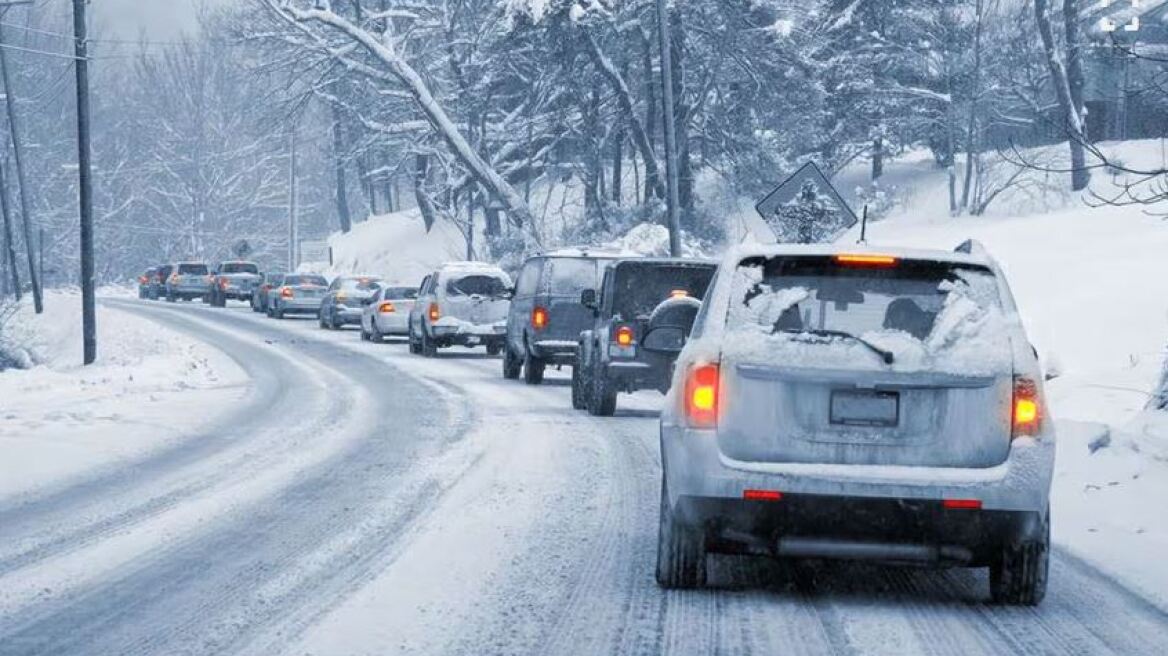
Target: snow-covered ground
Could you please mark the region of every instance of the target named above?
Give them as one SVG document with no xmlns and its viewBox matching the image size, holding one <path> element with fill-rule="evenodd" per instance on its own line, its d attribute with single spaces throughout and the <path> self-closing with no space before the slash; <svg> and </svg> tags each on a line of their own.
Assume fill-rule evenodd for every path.
<svg viewBox="0 0 1168 656">
<path fill-rule="evenodd" d="M 5 349 L 31 368 L 0 371 L 0 497 L 0 502 L 25 493 L 40 492 L 100 470 L 121 467 L 194 433 L 216 414 L 215 408 L 227 406 L 246 393 L 247 378 L 236 364 L 216 349 L 160 325 L 99 305 L 98 310 L 99 360 L 93 367 L 81 367 L 80 295 L 72 291 L 50 291 L 46 294 L 44 315 L 35 315 L 28 299 L 8 325 L 4 335 Z"/>
</svg>

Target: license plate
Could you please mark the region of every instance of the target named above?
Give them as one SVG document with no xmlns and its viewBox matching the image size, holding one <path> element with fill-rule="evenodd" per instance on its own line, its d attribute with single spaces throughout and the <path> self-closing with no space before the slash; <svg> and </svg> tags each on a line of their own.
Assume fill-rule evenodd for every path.
<svg viewBox="0 0 1168 656">
<path fill-rule="evenodd" d="M 859 426 L 897 426 L 899 418 L 899 393 L 886 391 L 869 391 L 835 390 L 831 395 L 830 420 L 832 424 Z"/>
<path fill-rule="evenodd" d="M 475 345 L 479 344 L 480 340 L 480 338 L 476 336 L 471 336 L 467 338 L 467 344 L 470 345 Z"/>
</svg>

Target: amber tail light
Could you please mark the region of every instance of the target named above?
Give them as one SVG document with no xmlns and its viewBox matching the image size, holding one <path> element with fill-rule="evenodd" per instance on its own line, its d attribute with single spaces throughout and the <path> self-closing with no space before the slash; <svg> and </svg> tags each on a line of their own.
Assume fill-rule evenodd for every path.
<svg viewBox="0 0 1168 656">
<path fill-rule="evenodd" d="M 537 306 L 532 310 L 531 319 L 531 324 L 534 329 L 538 330 L 542 330 L 546 328 L 548 324 L 549 315 L 547 309 L 542 307 Z"/>
<path fill-rule="evenodd" d="M 1016 377 L 1014 381 L 1013 397 L 1011 411 L 1012 437 L 1035 436 L 1040 433 L 1042 425 L 1042 405 L 1037 384 L 1034 380 L 1024 377 Z"/>
<path fill-rule="evenodd" d="M 431 322 L 435 322 L 440 319 L 441 315 L 439 307 L 437 303 L 430 303 L 428 310 L 428 317 Z"/>
<path fill-rule="evenodd" d="M 294 298 L 294 292 L 291 288 L 287 287 L 283 287 L 280 291 L 281 298 Z"/>
<path fill-rule="evenodd" d="M 378 309 L 380 313 L 385 314 L 391 314 L 396 312 L 396 308 L 392 302 L 382 302 Z"/>
<path fill-rule="evenodd" d="M 718 364 L 707 363 L 695 365 L 687 372 L 684 394 L 686 416 L 690 426 L 696 428 L 711 428 L 716 427 L 719 409 L 719 393 L 720 369 Z"/>
</svg>

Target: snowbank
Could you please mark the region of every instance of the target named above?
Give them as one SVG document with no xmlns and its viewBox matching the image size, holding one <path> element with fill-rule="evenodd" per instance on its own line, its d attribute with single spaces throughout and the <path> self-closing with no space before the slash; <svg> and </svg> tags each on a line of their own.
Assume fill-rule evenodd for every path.
<svg viewBox="0 0 1168 656">
<path fill-rule="evenodd" d="M 74 292 L 47 292 L 44 314 L 36 316 L 27 301 L 6 332 L 6 344 L 25 358 L 30 369 L 11 369 L 0 373 L 0 499 L 56 484 L 96 469 L 129 462 L 196 430 L 207 420 L 207 408 L 238 398 L 247 376 L 228 357 L 190 337 L 103 306 L 98 307 L 99 361 L 93 366 L 81 368 L 80 295 Z"/>
<path fill-rule="evenodd" d="M 466 257 L 466 241 L 459 229 L 448 222 L 440 221 L 428 233 L 417 210 L 411 210 L 371 217 L 367 221 L 356 224 L 348 234 L 335 233 L 328 239 L 334 255 L 334 265 L 326 272 L 334 275 L 362 273 L 377 275 L 394 284 L 415 285 L 444 262 L 462 260 Z"/>
</svg>

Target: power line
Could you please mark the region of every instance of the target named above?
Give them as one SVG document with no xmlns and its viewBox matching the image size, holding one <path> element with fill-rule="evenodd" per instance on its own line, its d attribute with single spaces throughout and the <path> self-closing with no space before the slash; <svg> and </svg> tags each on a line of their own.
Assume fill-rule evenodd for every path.
<svg viewBox="0 0 1168 656">
<path fill-rule="evenodd" d="M 33 49 L 0 42 L 0 48 L 34 54 L 53 57 L 75 61 L 80 59 L 74 55 Z M 90 59 L 86 57 L 86 62 Z"/>
</svg>

